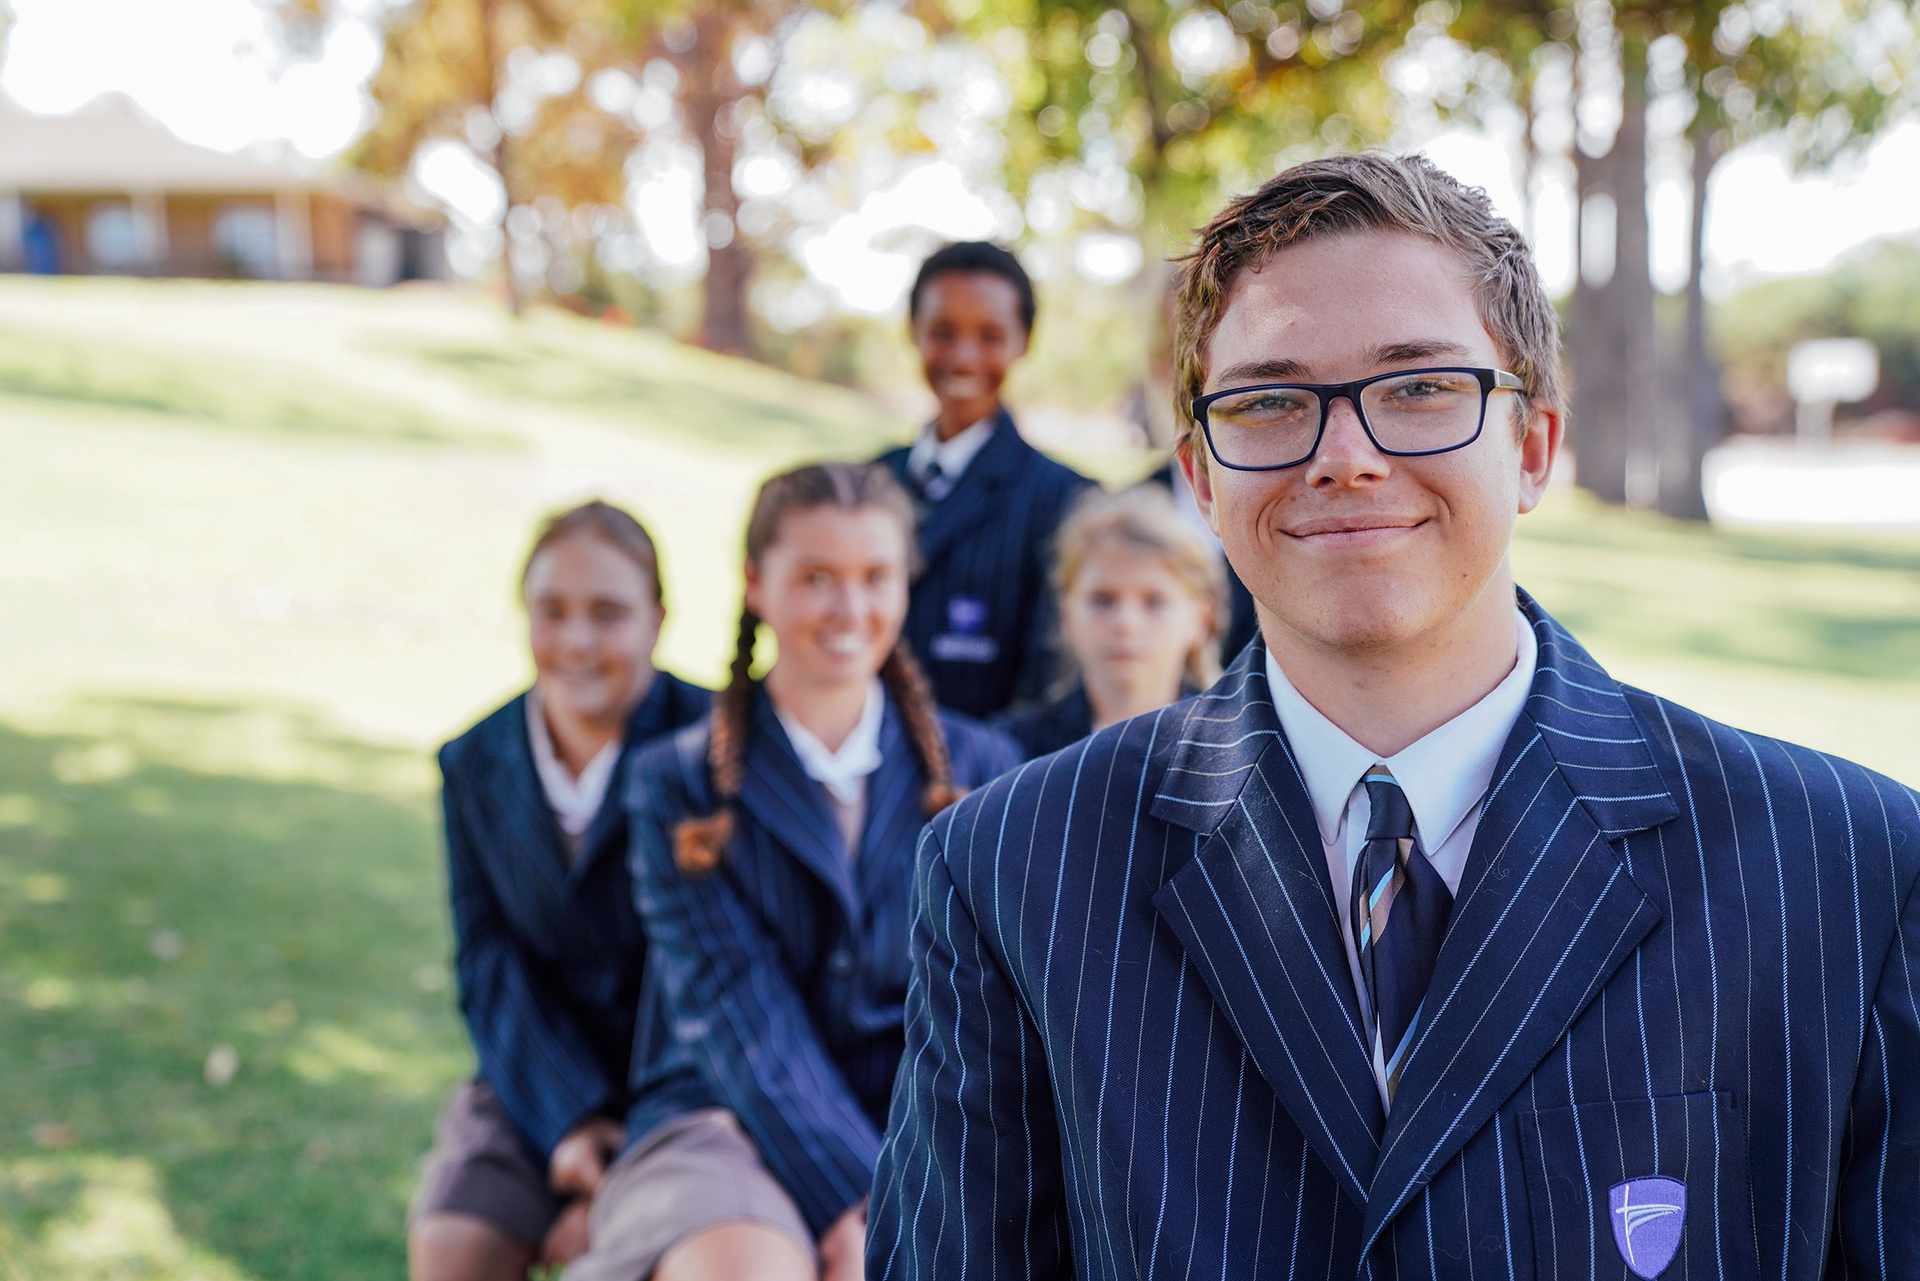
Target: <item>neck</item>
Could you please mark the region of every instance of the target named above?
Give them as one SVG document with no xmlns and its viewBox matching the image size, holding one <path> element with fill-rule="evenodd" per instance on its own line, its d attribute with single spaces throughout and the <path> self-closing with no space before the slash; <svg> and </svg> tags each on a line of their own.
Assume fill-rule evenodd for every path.
<svg viewBox="0 0 1920 1281">
<path fill-rule="evenodd" d="M 987 406 L 954 406 L 942 405 L 934 423 L 935 438 L 942 443 L 950 440 L 983 419 L 998 412 L 998 402 Z"/>
<path fill-rule="evenodd" d="M 811 684 L 795 679 L 777 662 L 764 679 L 767 691 L 780 710 L 797 720 L 831 751 L 837 752 L 851 735 L 865 711 L 870 689 L 870 680 L 827 685 Z"/>
<path fill-rule="evenodd" d="M 1298 693 L 1350 737 L 1382 758 L 1393 756 L 1477 703 L 1512 671 L 1518 654 L 1511 575 L 1502 571 L 1469 608 L 1441 627 L 1399 644 L 1341 649 L 1316 644 L 1280 625 L 1263 605 L 1258 607 L 1261 630 L 1276 661 Z"/>
<path fill-rule="evenodd" d="M 1083 685 L 1090 705 L 1092 728 L 1097 730 L 1168 705 L 1178 699 L 1180 692 L 1180 680 L 1177 672 L 1170 681 L 1132 682 L 1083 674 Z"/>
</svg>

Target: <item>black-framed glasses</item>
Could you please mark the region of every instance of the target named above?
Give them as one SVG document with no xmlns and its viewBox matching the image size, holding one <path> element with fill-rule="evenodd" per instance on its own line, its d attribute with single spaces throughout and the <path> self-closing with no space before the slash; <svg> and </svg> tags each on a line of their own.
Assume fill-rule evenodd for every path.
<svg viewBox="0 0 1920 1281">
<path fill-rule="evenodd" d="M 1484 425 L 1488 397 L 1500 390 L 1525 390 L 1519 376 L 1491 368 L 1441 367 L 1396 371 L 1341 384 L 1277 383 L 1227 389 L 1194 399 L 1190 406 L 1215 460 L 1228 469 L 1251 471 L 1282 470 L 1310 461 L 1322 440 L 1332 404 L 1343 397 L 1352 404 L 1369 439 L 1382 454 L 1403 457 L 1433 455 L 1460 449 L 1477 439 Z"/>
</svg>

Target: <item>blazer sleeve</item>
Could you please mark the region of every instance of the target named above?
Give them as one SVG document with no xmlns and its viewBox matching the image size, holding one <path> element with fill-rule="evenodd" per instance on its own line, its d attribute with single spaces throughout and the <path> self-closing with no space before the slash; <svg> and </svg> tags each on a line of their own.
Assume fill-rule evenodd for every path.
<svg viewBox="0 0 1920 1281">
<path fill-rule="evenodd" d="M 1867 1032 L 1849 1114 L 1827 1275 L 1881 1279 L 1920 1277 L 1920 1216 L 1899 1209 L 1902 1193 L 1920 1186 L 1920 1075 L 1913 1066 L 1920 1061 L 1920 888 L 1909 888 L 1895 941 L 1882 968 L 1868 1017 Z"/>
<path fill-rule="evenodd" d="M 1051 1278 L 1072 1275 L 1072 1266 L 1057 1123 L 1044 1047 L 1010 979 L 990 952 L 944 858 L 935 824 L 921 835 L 912 948 L 915 958 L 906 1001 L 906 1049 L 893 1094 L 887 1135 L 876 1173 L 869 1216 L 867 1275 L 897 1281 L 954 1277 Z"/>
<path fill-rule="evenodd" d="M 461 1004 L 483 1077 L 496 1093 L 509 1118 L 545 1160 L 568 1132 L 591 1117 L 615 1112 L 620 1096 L 566 1006 L 528 960 L 513 935 L 478 858 L 474 840 L 452 787 L 443 790 L 456 970 Z"/>
<path fill-rule="evenodd" d="M 677 1041 L 687 1049 L 718 1099 L 734 1112 L 817 1236 L 867 1194 L 881 1138 L 836 1064 L 827 1054 L 772 938 L 733 891 L 724 868 L 700 877 L 685 876 L 673 862 L 671 829 L 690 806 L 667 794 L 673 789 L 661 771 L 647 769 L 635 786 L 630 855 L 636 901 L 649 937 L 650 955 Z M 675 758 L 654 758 L 665 770 L 679 771 Z"/>
</svg>

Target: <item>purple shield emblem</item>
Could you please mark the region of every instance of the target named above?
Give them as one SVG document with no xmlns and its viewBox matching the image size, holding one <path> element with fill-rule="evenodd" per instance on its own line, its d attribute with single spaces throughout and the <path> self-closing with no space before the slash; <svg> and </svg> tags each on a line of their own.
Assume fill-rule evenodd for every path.
<svg viewBox="0 0 1920 1281">
<path fill-rule="evenodd" d="M 957 596 L 949 599 L 947 607 L 948 621 L 951 631 L 964 635 L 980 633 L 984 628 L 987 620 L 987 606 L 984 601 L 976 598 Z"/>
<path fill-rule="evenodd" d="M 1624 1261 L 1635 1276 L 1651 1281 L 1669 1266 L 1680 1244 L 1685 1217 L 1686 1191 L 1684 1183 L 1667 1177 L 1651 1176 L 1624 1181 L 1610 1188 L 1609 1199 L 1614 1240 Z"/>
</svg>

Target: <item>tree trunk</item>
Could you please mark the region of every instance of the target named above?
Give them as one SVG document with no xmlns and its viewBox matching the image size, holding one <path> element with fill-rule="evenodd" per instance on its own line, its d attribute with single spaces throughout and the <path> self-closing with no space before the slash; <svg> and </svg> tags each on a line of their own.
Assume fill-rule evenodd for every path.
<svg viewBox="0 0 1920 1281">
<path fill-rule="evenodd" d="M 1589 215 L 1590 202 L 1598 196 L 1612 197 L 1618 148 L 1596 158 L 1575 147 L 1576 255 L 1578 269 L 1569 312 L 1568 352 L 1571 369 L 1571 418 L 1566 442 L 1575 459 L 1577 483 L 1607 502 L 1624 502 L 1625 442 L 1616 429 L 1619 418 L 1618 381 L 1608 373 L 1618 344 L 1608 304 L 1612 278 L 1596 279 L 1588 269 L 1591 241 L 1599 232 Z"/>
<path fill-rule="evenodd" d="M 1620 419 L 1618 427 L 1626 442 L 1622 490 L 1630 506 L 1654 507 L 1658 496 L 1658 420 L 1664 399 L 1659 367 L 1654 288 L 1651 278 L 1649 221 L 1647 202 L 1646 92 L 1644 58 L 1633 58 L 1630 43 L 1621 128 L 1614 147 L 1619 154 L 1615 178 L 1617 240 L 1613 281 L 1616 331 L 1621 344 L 1612 376 L 1620 381 Z"/>
<path fill-rule="evenodd" d="M 746 355 L 750 348 L 746 294 L 752 266 L 751 254 L 737 231 L 738 202 L 732 176 L 740 136 L 735 116 L 743 92 L 731 62 L 735 17 L 723 8 L 710 9 L 696 20 L 696 38 L 683 63 L 686 92 L 683 103 L 691 129 L 703 155 L 704 187 L 702 230 L 707 236 L 709 260 L 704 282 L 704 307 L 699 342 L 712 351 Z"/>
<path fill-rule="evenodd" d="M 1608 154 L 1592 159 L 1576 148 L 1576 195 L 1580 209 L 1580 275 L 1573 300 L 1570 341 L 1574 389 L 1574 435 L 1578 483 L 1607 502 L 1653 506 L 1658 484 L 1657 419 L 1662 401 L 1650 265 L 1646 169 L 1646 94 L 1644 52 L 1628 42 L 1622 122 Z M 1611 273 L 1603 280 L 1592 280 L 1586 267 L 1591 237 L 1599 233 L 1588 218 L 1589 196 L 1610 195 L 1614 206 Z"/>
<path fill-rule="evenodd" d="M 1707 520 L 1702 473 L 1704 454 L 1723 436 L 1725 409 L 1719 368 L 1708 346 L 1702 285 L 1708 180 L 1721 152 L 1713 131 L 1701 127 L 1693 137 L 1689 275 L 1686 288 L 1685 340 L 1679 382 L 1669 402 L 1684 408 L 1662 454 L 1660 510 L 1669 516 L 1692 520 Z"/>
<path fill-rule="evenodd" d="M 523 312 L 525 303 L 512 262 L 512 237 L 508 230 L 508 217 L 515 206 L 515 179 L 510 167 L 508 140 L 504 128 L 498 128 L 498 139 L 487 158 L 502 183 L 503 207 L 500 225 L 501 265 L 504 279 L 505 299 L 511 315 L 518 318 Z M 491 116 L 494 112 L 499 90 L 499 75 L 503 62 L 497 42 L 495 26 L 497 6 L 495 0 L 480 0 L 477 14 L 484 74 L 485 108 Z"/>
</svg>

